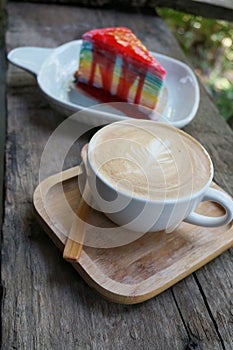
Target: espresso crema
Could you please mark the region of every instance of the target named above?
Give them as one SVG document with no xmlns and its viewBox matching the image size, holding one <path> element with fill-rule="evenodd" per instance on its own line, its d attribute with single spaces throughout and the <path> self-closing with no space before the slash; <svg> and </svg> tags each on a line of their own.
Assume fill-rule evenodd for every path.
<svg viewBox="0 0 233 350">
<path fill-rule="evenodd" d="M 111 124 L 97 132 L 94 136 L 89 148 L 89 158 L 92 166 L 99 176 L 116 189 L 127 194 L 142 198 L 146 198 L 150 200 L 163 199 L 174 199 L 182 197 L 186 197 L 202 189 L 208 182 L 211 175 L 212 163 L 206 151 L 197 141 L 187 134 L 168 125 L 152 121 L 134 120 L 129 120 Z"/>
</svg>

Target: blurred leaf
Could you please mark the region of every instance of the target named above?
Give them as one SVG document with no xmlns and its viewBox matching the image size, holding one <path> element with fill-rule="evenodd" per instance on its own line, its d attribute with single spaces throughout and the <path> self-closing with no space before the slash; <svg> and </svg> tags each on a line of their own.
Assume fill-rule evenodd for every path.
<svg viewBox="0 0 233 350">
<path fill-rule="evenodd" d="M 178 40 L 182 48 L 189 58 L 194 66 L 196 71 L 203 82 L 206 86 L 207 90 L 211 92 L 222 116 L 227 120 L 233 117 L 233 34 L 233 23 L 220 20 L 209 19 L 180 12 L 170 9 L 159 9 L 156 10 L 159 14 L 167 23 L 171 28 Z"/>
</svg>

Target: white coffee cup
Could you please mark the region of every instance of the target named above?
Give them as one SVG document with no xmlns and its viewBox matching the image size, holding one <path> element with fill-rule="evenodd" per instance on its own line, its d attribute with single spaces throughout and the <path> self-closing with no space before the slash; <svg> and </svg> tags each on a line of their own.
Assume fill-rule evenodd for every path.
<svg viewBox="0 0 233 350">
<path fill-rule="evenodd" d="M 220 191 L 210 188 L 214 172 L 212 162 L 207 152 L 196 140 L 186 133 L 166 124 L 144 120 L 126 120 L 110 124 L 98 131 L 89 142 L 86 169 L 92 196 L 96 204 L 96 208 L 102 211 L 115 223 L 127 229 L 140 232 L 158 231 L 163 230 L 171 231 L 184 220 L 191 224 L 209 227 L 215 227 L 228 224 L 233 219 L 233 201 L 229 196 Z M 212 217 L 196 214 L 195 209 L 201 201 L 213 201 L 219 203 L 225 210 L 225 214 L 218 217 Z"/>
</svg>

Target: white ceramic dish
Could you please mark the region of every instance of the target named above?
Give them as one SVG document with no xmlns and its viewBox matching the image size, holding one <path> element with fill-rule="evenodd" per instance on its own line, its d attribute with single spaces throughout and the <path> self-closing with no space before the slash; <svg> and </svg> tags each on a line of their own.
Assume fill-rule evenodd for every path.
<svg viewBox="0 0 233 350">
<path fill-rule="evenodd" d="M 75 88 L 73 81 L 73 75 L 78 66 L 80 49 L 82 41 L 78 40 L 69 42 L 54 49 L 47 48 L 27 47 L 16 48 L 7 55 L 10 62 L 36 75 L 39 86 L 48 99 L 51 105 L 61 113 L 68 116 L 87 107 L 93 106 L 90 113 L 85 118 L 84 122 L 91 125 L 98 125 L 128 118 L 121 111 L 108 105 L 107 107 L 102 104 L 102 108 L 96 106 L 100 101 L 83 93 Z M 169 57 L 151 52 L 154 57 L 163 65 L 167 72 L 162 95 L 158 104 L 156 110 L 162 117 L 167 119 L 170 124 L 176 127 L 180 128 L 188 124 L 194 117 L 198 109 L 200 96 L 198 82 L 192 70 L 185 64 L 179 61 Z M 101 113 L 97 112 L 100 108 Z"/>
</svg>

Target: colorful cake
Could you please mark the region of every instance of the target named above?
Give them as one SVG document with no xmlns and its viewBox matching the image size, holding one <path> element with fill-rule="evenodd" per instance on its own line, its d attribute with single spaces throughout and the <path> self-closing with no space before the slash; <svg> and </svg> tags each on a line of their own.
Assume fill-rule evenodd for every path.
<svg viewBox="0 0 233 350">
<path fill-rule="evenodd" d="M 111 95 L 119 97 L 123 101 L 142 105 L 152 109 L 156 106 L 166 73 L 164 69 L 149 52 L 137 37 L 128 28 L 122 27 L 110 28 L 96 29 L 85 33 L 82 38 L 83 40 L 80 53 L 80 59 L 79 68 L 75 75 L 77 81 L 94 87 L 101 88 L 109 92 Z"/>
</svg>

